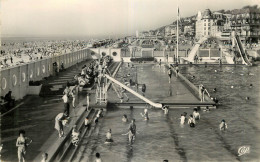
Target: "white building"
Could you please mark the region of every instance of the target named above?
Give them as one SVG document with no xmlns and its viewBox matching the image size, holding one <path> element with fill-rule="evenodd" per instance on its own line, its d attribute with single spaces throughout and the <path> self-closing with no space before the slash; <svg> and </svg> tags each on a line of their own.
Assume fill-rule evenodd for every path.
<svg viewBox="0 0 260 162">
<path fill-rule="evenodd" d="M 217 12 L 213 13 L 208 9 L 206 9 L 203 13 L 202 15 L 200 11 L 199 11 L 197 16 L 196 27 L 196 38 L 199 39 L 202 37 L 207 36 L 205 37 L 212 36 L 216 36 L 219 32 L 223 31 L 224 27 L 225 17 L 222 13 Z"/>
</svg>

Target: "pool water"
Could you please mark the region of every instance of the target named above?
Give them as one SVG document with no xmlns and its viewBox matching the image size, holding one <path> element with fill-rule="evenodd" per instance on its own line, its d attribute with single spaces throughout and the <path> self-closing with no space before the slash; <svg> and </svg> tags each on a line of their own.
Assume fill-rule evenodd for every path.
<svg viewBox="0 0 260 162">
<path fill-rule="evenodd" d="M 216 66 L 209 66 L 206 68 L 203 66 L 180 66 L 180 72 L 186 76 L 196 85 L 203 84 L 208 90 L 211 95 L 218 98 L 221 104 L 217 109 L 213 109 L 209 112 L 200 111 L 201 119 L 196 124 L 195 128 L 192 128 L 187 125 L 180 125 L 180 116 L 183 112 L 192 113 L 193 109 L 170 109 L 169 115 L 164 115 L 162 111 L 157 109 L 149 109 L 150 121 L 144 121 L 140 114 L 144 109 L 120 109 L 109 107 L 105 116 L 100 122 L 99 126 L 93 136 L 88 139 L 88 144 L 84 150 L 81 150 L 81 160 L 90 161 L 94 161 L 96 152 L 99 152 L 104 161 L 130 161 L 139 162 L 144 161 L 153 162 L 162 161 L 167 158 L 170 161 L 258 161 L 260 149 L 259 144 L 260 139 L 259 112 L 259 86 L 260 88 L 259 66 L 252 67 L 238 66 L 224 66 L 220 67 Z M 127 132 L 129 123 L 123 123 L 121 119 L 124 113 L 130 119 L 135 118 L 138 132 L 136 140 L 132 146 L 129 146 L 127 136 L 121 135 Z M 112 136 L 114 143 L 110 145 L 104 144 L 106 133 L 108 129 L 112 129 Z M 238 149 L 242 146 L 250 146 L 250 152 L 244 155 L 238 156 Z M 222 119 L 226 120 L 228 127 L 226 131 L 219 131 L 219 124 Z M 191 75 L 195 75 L 195 79 L 191 80 Z M 217 92 L 213 93 L 213 88 L 217 88 Z M 252 89 L 248 84 L 253 84 Z M 249 96 L 249 100 L 245 99 Z"/>
<path fill-rule="evenodd" d="M 145 84 L 146 86 L 145 97 L 155 102 L 166 103 L 195 103 L 200 102 L 181 82 L 180 80 L 173 76 L 171 79 L 171 84 L 168 79 L 167 69 L 163 65 L 160 67 L 153 64 L 134 64 L 133 68 L 127 66 L 127 64 L 123 64 L 120 68 L 115 78 L 122 83 L 125 81 L 129 82 L 130 79 L 139 85 L 138 87 L 134 86 L 129 87 L 136 91 L 140 94 L 142 94 L 142 85 Z M 108 99 L 109 102 L 118 102 L 119 100 L 114 90 L 111 88 L 109 92 Z M 133 103 L 144 102 L 127 91 L 126 94 L 130 98 L 128 103 Z"/>
</svg>

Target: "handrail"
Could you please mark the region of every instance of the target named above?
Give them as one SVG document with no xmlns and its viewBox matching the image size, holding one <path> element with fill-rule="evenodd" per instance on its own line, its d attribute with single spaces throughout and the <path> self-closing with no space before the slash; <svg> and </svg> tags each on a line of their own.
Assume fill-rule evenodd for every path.
<svg viewBox="0 0 260 162">
<path fill-rule="evenodd" d="M 130 88 L 126 86 L 120 82 L 113 78 L 107 74 L 104 74 L 105 76 L 106 77 L 113 82 L 117 84 L 125 89 L 137 97 L 141 99 L 147 103 L 157 108 L 162 108 L 162 104 L 161 103 L 157 103 L 153 102 L 150 100 L 141 95 Z"/>
</svg>

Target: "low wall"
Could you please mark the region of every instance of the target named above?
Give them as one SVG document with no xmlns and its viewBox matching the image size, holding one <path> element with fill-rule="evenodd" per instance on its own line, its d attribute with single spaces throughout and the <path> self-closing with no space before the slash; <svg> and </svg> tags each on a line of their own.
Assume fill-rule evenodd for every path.
<svg viewBox="0 0 260 162">
<path fill-rule="evenodd" d="M 184 76 L 180 73 L 178 73 L 178 78 L 182 80 L 182 83 L 187 85 L 192 93 L 200 100 L 199 92 L 199 88 L 192 83 Z M 210 103 L 215 104 L 206 94 L 205 97 L 205 101 Z M 175 73 L 176 76 L 176 72 L 173 68 L 173 72 Z M 166 65 L 166 67 L 169 67 L 169 65 Z"/>
<path fill-rule="evenodd" d="M 27 96 L 28 92 L 29 81 L 37 81 L 41 80 L 45 77 L 47 77 L 54 74 L 54 70 L 53 65 L 54 62 L 57 62 L 59 68 L 58 69 L 60 68 L 61 63 L 63 63 L 65 68 L 67 68 L 77 63 L 87 59 L 89 51 L 89 49 L 84 49 L 82 50 L 65 54 L 35 61 L 4 69 L 1 69 L 0 74 L 1 85 L 0 90 L 0 96 L 4 96 L 8 91 L 12 91 L 12 95 L 16 100 L 18 99 L 22 99 L 26 94 Z"/>
</svg>

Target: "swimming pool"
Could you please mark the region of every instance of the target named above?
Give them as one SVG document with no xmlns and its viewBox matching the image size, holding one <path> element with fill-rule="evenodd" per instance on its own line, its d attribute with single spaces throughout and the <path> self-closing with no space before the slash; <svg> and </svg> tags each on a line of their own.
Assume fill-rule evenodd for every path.
<svg viewBox="0 0 260 162">
<path fill-rule="evenodd" d="M 170 109 L 169 115 L 164 115 L 162 111 L 157 109 L 149 109 L 150 121 L 144 121 L 140 114 L 144 109 L 121 109 L 109 107 L 105 117 L 100 121 L 99 126 L 94 131 L 93 135 L 87 139 L 88 142 L 83 143 L 86 147 L 80 150 L 77 160 L 94 160 L 95 152 L 100 152 L 102 158 L 106 161 L 162 161 L 165 159 L 172 161 L 256 161 L 259 157 L 259 123 L 259 81 L 259 67 L 231 66 L 209 66 L 206 68 L 203 66 L 180 66 L 180 72 L 189 78 L 194 75 L 195 79 L 191 80 L 195 85 L 202 84 L 207 88 L 212 96 L 216 96 L 222 105 L 217 108 L 207 112 L 200 111 L 201 116 L 201 120 L 197 123 L 195 128 L 190 128 L 187 124 L 182 127 L 179 123 L 180 114 L 184 112 L 188 112 L 188 115 L 192 113 L 192 109 Z M 128 124 L 122 123 L 121 119 L 124 113 L 130 119 L 135 118 L 138 132 L 136 140 L 132 147 L 128 145 L 128 141 L 127 136 L 121 135 L 127 132 Z M 147 67 L 147 65 L 143 65 L 147 74 L 151 73 L 155 76 L 162 76 L 157 80 L 164 80 L 158 83 L 163 87 L 162 82 L 167 82 L 167 76 L 161 75 L 163 71 Z M 106 131 L 111 128 L 114 144 L 108 145 L 104 144 Z M 238 157 L 238 149 L 242 146 L 250 146 L 250 153 Z M 228 129 L 224 132 L 219 131 L 219 124 L 222 119 L 225 119 L 228 125 Z M 154 94 L 152 90 L 150 96 L 146 94 L 153 99 L 158 99 L 162 96 Z M 150 81 L 149 77 L 143 76 L 143 82 Z M 213 92 L 213 88 L 217 89 L 216 93 Z M 248 84 L 253 84 L 252 89 Z M 167 96 L 166 91 L 165 93 L 163 97 Z M 249 100 L 245 99 L 249 96 Z M 141 77 L 138 71 L 139 77 Z"/>
</svg>

